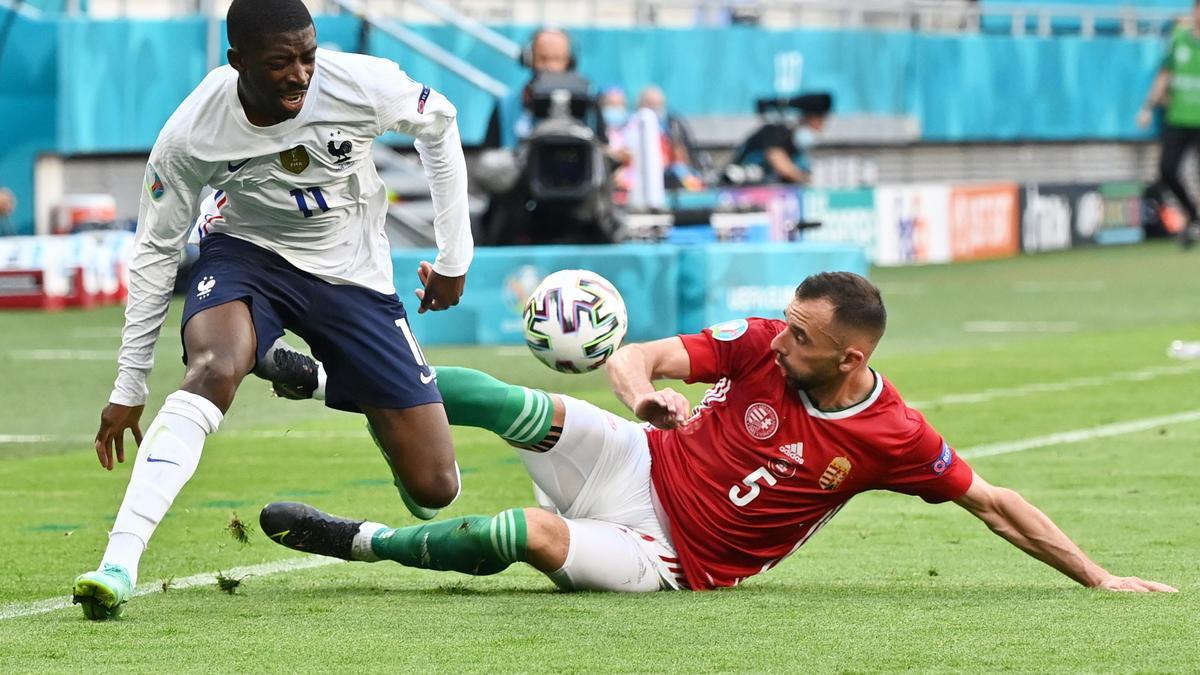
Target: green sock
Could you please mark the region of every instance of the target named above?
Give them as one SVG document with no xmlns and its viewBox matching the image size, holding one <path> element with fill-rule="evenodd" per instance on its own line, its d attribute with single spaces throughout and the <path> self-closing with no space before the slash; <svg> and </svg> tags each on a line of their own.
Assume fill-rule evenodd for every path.
<svg viewBox="0 0 1200 675">
<path fill-rule="evenodd" d="M 536 446 L 550 436 L 553 417 L 553 400 L 543 391 L 504 383 L 485 373 L 472 369 L 456 367 L 438 367 L 438 384 L 451 425 L 478 427 L 492 431 L 511 443 L 523 446 Z"/>
<path fill-rule="evenodd" d="M 481 516 L 467 516 L 431 523 L 401 528 L 383 528 L 372 536 L 371 547 L 376 556 L 411 567 L 443 571 L 453 571 L 480 576 L 498 573 L 513 563 L 527 560 L 527 526 L 523 509 L 510 509 L 493 517 Z"/>
</svg>

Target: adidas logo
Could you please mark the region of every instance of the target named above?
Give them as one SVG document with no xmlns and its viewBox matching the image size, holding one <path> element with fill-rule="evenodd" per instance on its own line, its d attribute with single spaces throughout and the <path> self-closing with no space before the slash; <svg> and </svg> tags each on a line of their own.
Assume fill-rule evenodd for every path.
<svg viewBox="0 0 1200 675">
<path fill-rule="evenodd" d="M 803 454 L 804 444 L 801 442 L 783 445 L 779 447 L 780 452 L 792 460 L 797 464 L 803 464 L 804 462 Z"/>
</svg>

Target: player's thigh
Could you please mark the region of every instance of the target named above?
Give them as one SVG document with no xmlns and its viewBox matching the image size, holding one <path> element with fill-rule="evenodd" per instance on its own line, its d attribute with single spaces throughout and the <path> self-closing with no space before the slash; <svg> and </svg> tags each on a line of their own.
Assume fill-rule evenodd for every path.
<svg viewBox="0 0 1200 675">
<path fill-rule="evenodd" d="M 664 559 L 672 555 L 668 550 L 657 551 L 658 545 L 644 540 L 637 532 L 621 525 L 596 520 L 563 518 L 568 527 L 570 541 L 565 564 L 558 570 L 547 575 L 563 590 L 587 591 L 646 592 L 670 589 L 674 587 L 663 578 Z"/>
<path fill-rule="evenodd" d="M 441 404 L 442 398 L 436 384 L 434 369 L 428 364 L 409 324 L 406 309 L 395 295 L 386 295 L 361 287 L 314 282 L 311 289 L 311 311 L 290 326 L 309 343 L 315 357 L 323 363 L 327 374 L 326 406 L 357 413 L 367 408 L 401 410 L 433 403 Z"/>
<path fill-rule="evenodd" d="M 181 328 L 184 350 L 183 359 L 186 364 L 195 356 L 210 359 L 215 355 L 235 354 L 239 369 L 243 364 L 248 344 L 251 368 L 284 332 L 284 316 L 302 311 L 304 276 L 279 256 L 247 242 L 223 234 L 213 234 L 203 240 L 199 257 L 193 266 L 186 293 Z"/>
<path fill-rule="evenodd" d="M 639 527 L 650 509 L 649 484 L 650 459 L 645 433 L 640 426 L 589 403 L 562 395 L 554 395 L 557 416 L 559 406 L 563 409 L 561 437 L 550 451 L 542 453 L 521 452 L 521 457 L 538 487 L 550 497 L 557 511 L 570 518 L 593 518 Z"/>
</svg>

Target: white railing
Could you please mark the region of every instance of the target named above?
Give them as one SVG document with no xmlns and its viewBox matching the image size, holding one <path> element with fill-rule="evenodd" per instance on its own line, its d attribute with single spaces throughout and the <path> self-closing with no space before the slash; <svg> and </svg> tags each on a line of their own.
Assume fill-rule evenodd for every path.
<svg viewBox="0 0 1200 675">
<path fill-rule="evenodd" d="M 1116 7 L 1044 4 L 1011 4 L 957 0 L 363 0 L 367 12 L 410 23 L 469 22 L 476 24 L 549 24 L 567 27 L 660 25 L 674 27 L 750 23 L 775 28 L 821 27 L 966 33 L 985 31 L 1017 35 L 1069 33 L 1090 37 L 1100 34 L 1135 36 L 1161 35 L 1181 12 L 1141 7 L 1133 2 Z M 231 0 L 87 0 L 88 14 L 98 17 L 132 16 L 157 17 L 203 13 L 222 17 Z M 316 13 L 337 11 L 334 0 L 305 0 Z M 66 0 L 67 12 L 79 13 L 82 0 Z"/>
</svg>

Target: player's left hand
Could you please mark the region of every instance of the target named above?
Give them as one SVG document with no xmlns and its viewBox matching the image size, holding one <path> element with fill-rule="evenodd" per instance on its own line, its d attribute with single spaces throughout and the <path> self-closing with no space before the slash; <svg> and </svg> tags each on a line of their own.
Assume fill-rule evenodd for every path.
<svg viewBox="0 0 1200 675">
<path fill-rule="evenodd" d="M 1179 592 L 1176 588 L 1162 583 L 1145 580 L 1138 577 L 1120 577 L 1111 575 L 1096 586 L 1096 587 L 1104 590 L 1122 592 Z"/>
<path fill-rule="evenodd" d="M 1102 589 L 1106 591 L 1122 591 L 1130 593 L 1174 593 L 1181 592 L 1176 587 L 1158 583 L 1158 581 L 1149 581 L 1135 577 L 1118 577 L 1109 574 L 1109 578 L 1102 581 L 1096 585 L 1097 589 Z"/>
<path fill-rule="evenodd" d="M 423 289 L 416 289 L 415 293 L 420 302 L 418 313 L 423 313 L 428 310 L 441 311 L 457 305 L 464 292 L 466 276 L 448 277 L 440 275 L 433 269 L 433 265 L 426 261 L 421 261 L 418 270 L 418 276 L 423 286 Z"/>
</svg>

